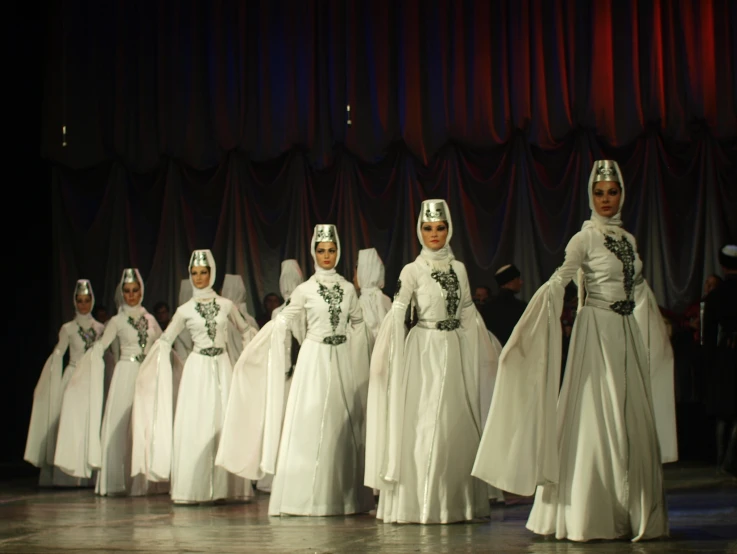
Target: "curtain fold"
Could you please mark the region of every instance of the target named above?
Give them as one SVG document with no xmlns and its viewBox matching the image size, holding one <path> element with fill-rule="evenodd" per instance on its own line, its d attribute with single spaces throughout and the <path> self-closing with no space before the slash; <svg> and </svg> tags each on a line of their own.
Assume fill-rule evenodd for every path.
<svg viewBox="0 0 737 554">
<path fill-rule="evenodd" d="M 285 258 L 298 258 L 306 274 L 312 273 L 309 239 L 314 223 L 336 222 L 345 248 L 340 270 L 351 279 L 358 249 L 374 246 L 387 264 L 387 292 L 391 294 L 401 267 L 419 253 L 414 228 L 421 199 L 436 196 L 448 199 L 457 226 L 453 248 L 467 265 L 472 284 L 491 284 L 496 268 L 512 261 L 523 270 L 526 297 L 560 264 L 566 243 L 588 216 L 586 181 L 593 160 L 605 156 L 619 161 L 629 188 L 623 221 L 638 239 L 646 274 L 661 305 L 677 310 L 698 296 L 704 276 L 716 270 L 719 244 L 737 240 L 737 6 L 729 0 L 530 0 L 508 1 L 394 0 L 354 1 L 216 0 L 208 3 L 155 0 L 150 2 L 51 0 L 52 26 L 47 42 L 41 154 L 53 164 L 54 284 L 54 329 L 72 314 L 66 298 L 76 277 L 91 277 L 101 300 L 110 307 L 121 267 L 139 266 L 147 281 L 147 305 L 166 299 L 173 306 L 191 248 L 210 248 L 227 271 L 244 275 L 251 310 L 258 311 L 263 294 L 278 290 L 279 262 Z M 67 126 L 67 146 L 62 145 L 61 126 Z"/>
</svg>

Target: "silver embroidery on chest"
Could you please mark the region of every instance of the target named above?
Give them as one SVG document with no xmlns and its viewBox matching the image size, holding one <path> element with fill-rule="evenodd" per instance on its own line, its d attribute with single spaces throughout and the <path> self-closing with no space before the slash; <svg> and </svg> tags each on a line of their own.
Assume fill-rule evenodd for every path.
<svg viewBox="0 0 737 554">
<path fill-rule="evenodd" d="M 431 273 L 432 278 L 438 283 L 445 293 L 445 299 L 447 319 L 436 322 L 436 329 L 444 331 L 452 331 L 460 328 L 460 320 L 455 316 L 460 302 L 460 285 L 456 274 L 451 266 L 448 272 L 443 272 L 436 270 Z"/>
<path fill-rule="evenodd" d="M 322 284 L 318 282 L 318 293 L 328 305 L 329 317 L 331 327 L 333 335 L 323 338 L 323 343 L 335 346 L 344 343 L 347 339 L 345 335 L 337 335 L 336 331 L 340 321 L 340 316 L 342 312 L 341 305 L 343 300 L 344 292 L 337 282 L 330 290 Z"/>
<path fill-rule="evenodd" d="M 634 280 L 636 255 L 630 241 L 624 236 L 619 240 L 609 235 L 604 235 L 604 242 L 607 249 L 612 252 L 623 265 L 624 280 L 623 284 L 626 297 L 626 300 L 618 301 L 610 305 L 611 309 L 615 312 L 621 315 L 629 315 L 633 313 L 635 306 L 633 299 Z"/>
<path fill-rule="evenodd" d="M 149 323 L 147 318 L 143 314 L 138 320 L 134 320 L 132 317 L 128 316 L 128 323 L 137 331 L 138 337 L 138 341 L 139 347 L 143 350 L 145 350 L 147 343 L 148 339 L 148 335 Z"/>
<path fill-rule="evenodd" d="M 84 344 L 84 352 L 87 352 L 97 339 L 98 335 L 94 328 L 91 328 L 86 330 L 79 326 L 77 332 Z"/>
<path fill-rule="evenodd" d="M 220 306 L 214 298 L 211 302 L 205 303 L 196 303 L 195 309 L 198 314 L 205 319 L 205 324 L 208 337 L 214 342 L 217 334 L 217 324 L 215 320 L 220 310 Z"/>
</svg>

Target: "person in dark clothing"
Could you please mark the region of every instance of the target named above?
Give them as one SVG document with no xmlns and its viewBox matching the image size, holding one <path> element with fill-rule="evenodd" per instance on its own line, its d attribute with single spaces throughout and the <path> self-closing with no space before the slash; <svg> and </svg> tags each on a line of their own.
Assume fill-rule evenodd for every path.
<svg viewBox="0 0 737 554">
<path fill-rule="evenodd" d="M 261 329 L 265 324 L 271 320 L 272 312 L 278 307 L 282 305 L 284 301 L 278 294 L 271 292 L 264 296 L 263 302 L 264 314 L 256 321 Z"/>
<path fill-rule="evenodd" d="M 719 258 L 725 280 L 709 294 L 705 301 L 704 312 L 704 345 L 707 355 L 707 367 L 709 374 L 707 401 L 707 410 L 717 418 L 717 466 L 720 471 L 737 475 L 737 245 L 726 245 L 720 252 Z"/>
<path fill-rule="evenodd" d="M 500 289 L 497 295 L 489 302 L 479 308 L 487 329 L 495 335 L 502 345 L 506 343 L 528 304 L 516 298 L 516 294 L 520 292 L 523 283 L 520 272 L 513 264 L 502 266 L 495 274 L 495 279 Z"/>
<path fill-rule="evenodd" d="M 153 314 L 158 323 L 162 330 L 162 331 L 166 329 L 171 319 L 170 307 L 167 303 L 163 301 L 158 301 L 154 306 L 153 310 Z"/>
<path fill-rule="evenodd" d="M 473 296 L 473 300 L 477 307 L 479 308 L 487 303 L 491 299 L 492 295 L 491 289 L 487 286 L 477 286 Z"/>
</svg>

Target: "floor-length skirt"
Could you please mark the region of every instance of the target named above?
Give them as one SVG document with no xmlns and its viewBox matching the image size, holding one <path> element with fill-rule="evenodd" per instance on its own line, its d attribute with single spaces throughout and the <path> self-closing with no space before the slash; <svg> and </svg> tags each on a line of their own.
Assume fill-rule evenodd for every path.
<svg viewBox="0 0 737 554">
<path fill-rule="evenodd" d="M 67 474 L 57 467 L 49 464 L 45 464 L 40 468 L 39 481 L 39 486 L 46 486 L 73 487 L 88 487 L 92 486 L 93 481 L 89 479 L 78 478 Z M 63 397 L 63 393 L 76 368 L 75 365 L 69 364 L 64 370 L 62 378 L 60 395 Z M 56 417 L 56 424 L 53 428 L 54 432 L 58 430 L 58 421 L 59 415 L 57 412 Z M 54 436 L 54 444 L 58 437 Z M 61 407 L 61 401 L 57 404 Z"/>
<path fill-rule="evenodd" d="M 228 355 L 224 353 L 217 356 L 205 356 L 194 351 L 188 357 L 183 370 L 178 394 L 173 433 L 171 477 L 171 495 L 173 502 L 190 503 L 249 497 L 253 495 L 250 481 L 231 474 L 214 464 L 219 442 L 232 375 L 232 369 Z"/>
<path fill-rule="evenodd" d="M 268 474 L 261 479 L 256 482 L 256 488 L 260 491 L 266 493 L 270 493 L 272 488 L 274 475 Z M 288 403 L 289 392 L 291 387 L 292 377 L 287 378 L 285 383 L 284 398 L 284 406 L 285 410 Z"/>
<path fill-rule="evenodd" d="M 288 398 L 276 469 L 271 490 L 269 515 L 285 514 L 315 516 L 340 515 L 367 512 L 374 506 L 372 491 L 363 485 L 364 475 L 365 438 L 364 434 L 365 402 L 351 362 L 349 343 L 333 346 L 306 339 L 301 347 Z"/>
<path fill-rule="evenodd" d="M 116 364 L 107 397 L 100 435 L 101 447 L 101 467 L 97 474 L 96 492 L 101 495 L 117 495 L 128 494 L 132 496 L 139 496 L 147 493 L 148 485 L 144 475 L 139 475 L 135 478 L 131 478 L 131 462 L 132 440 L 130 422 L 137 375 L 140 364 L 129 360 L 121 360 Z"/>
<path fill-rule="evenodd" d="M 478 372 L 464 371 L 463 364 L 469 362 L 462 351 L 459 332 L 450 332 L 414 327 L 406 339 L 405 357 L 406 390 L 399 479 L 392 490 L 381 490 L 376 517 L 387 522 L 450 523 L 488 516 L 490 491 L 487 484 L 471 475 L 482 432 L 476 420 L 471 402 L 478 397 L 478 383 L 467 383 L 468 376 Z"/>
<path fill-rule="evenodd" d="M 558 484 L 538 487 L 527 527 L 536 533 L 579 541 L 622 538 L 641 539 L 655 538 L 668 534 L 668 520 L 664 492 L 660 452 L 651 398 L 646 352 L 634 317 L 619 315 L 609 310 L 585 306 L 578 315 L 573 332 L 567 366 L 558 406 L 558 447 L 560 463 Z"/>
</svg>

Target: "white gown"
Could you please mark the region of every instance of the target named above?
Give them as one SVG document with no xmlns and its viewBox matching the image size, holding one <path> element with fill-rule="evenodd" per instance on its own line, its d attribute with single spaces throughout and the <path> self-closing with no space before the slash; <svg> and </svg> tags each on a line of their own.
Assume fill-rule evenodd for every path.
<svg viewBox="0 0 737 554">
<path fill-rule="evenodd" d="M 535 533 L 578 541 L 627 537 L 637 540 L 660 537 L 669 534 L 661 463 L 677 459 L 672 371 L 673 359 L 667 335 L 652 293 L 642 278 L 634 237 L 625 232 L 620 240 L 591 227 L 576 234 L 567 245 L 565 262 L 534 296 L 502 352 L 498 382 L 473 474 L 504 490 L 528 496 L 539 485 L 527 527 Z M 564 287 L 581 267 L 588 296 L 574 323 L 564 382 L 557 398 L 561 355 L 561 329 L 559 318 L 562 308 Z"/>
<path fill-rule="evenodd" d="M 372 358 L 367 438 L 366 485 L 380 490 L 377 517 L 387 522 L 448 523 L 488 516 L 490 491 L 485 483 L 470 475 L 484 423 L 483 418 L 492 395 L 497 359 L 489 335 L 472 301 L 465 266 L 456 260 L 451 262 L 452 271 L 436 274 L 421 257 L 403 268 L 392 309 L 383 321 Z M 411 300 L 416 308 L 418 323 L 406 335 L 405 314 Z"/>
<path fill-rule="evenodd" d="M 267 323 L 243 353 L 236 367 L 217 463 L 232 472 L 249 479 L 258 480 L 269 474 L 274 474 L 269 510 L 270 515 L 284 514 L 317 516 L 338 515 L 366 512 L 373 507 L 372 492 L 363 485 L 365 408 L 370 352 L 370 338 L 363 322 L 354 287 L 338 275 L 323 284 L 313 277 L 295 289 L 288 304 L 275 319 Z M 301 346 L 284 415 L 283 410 L 288 328 L 306 319 L 307 336 Z"/>
<path fill-rule="evenodd" d="M 101 360 L 104 351 L 117 337 L 120 345 L 120 357 L 115 367 L 109 389 L 100 430 L 101 464 L 96 483 L 96 493 L 103 496 L 110 495 L 129 494 L 133 496 L 143 495 L 149 492 L 149 485 L 143 476 L 131 477 L 131 464 L 132 439 L 130 422 L 136 381 L 140 364 L 156 339 L 162 334 L 160 328 L 153 315 L 144 312 L 130 316 L 124 311 L 115 316 L 107 323 L 103 336 L 90 352 Z"/>
<path fill-rule="evenodd" d="M 41 469 L 39 484 L 43 486 L 87 486 L 91 483 L 86 479 L 70 476 L 53 465 L 57 442 L 57 435 L 63 394 L 76 368 L 77 364 L 84 354 L 102 335 L 104 326 L 89 316 L 77 315 L 74 320 L 66 323 L 60 329 L 57 343 L 51 355 L 46 362 L 34 391 L 33 405 L 24 459 L 35 466 Z M 69 361 L 62 374 L 63 355 L 69 349 Z"/>
<path fill-rule="evenodd" d="M 171 474 L 171 497 L 174 502 L 193 503 L 252 496 L 251 483 L 214 465 L 232 378 L 232 369 L 227 349 L 229 326 L 234 325 L 241 334 L 241 340 L 247 345 L 254 332 L 230 300 L 216 296 L 190 300 L 178 308 L 165 332 L 142 367 L 136 393 L 136 404 L 134 408 L 134 436 L 133 473 L 146 473 L 150 480 L 166 481 Z M 185 329 L 192 338 L 194 347 L 185 364 L 177 390 L 177 378 L 171 379 L 172 368 L 169 362 L 172 344 Z M 169 379 L 165 399 L 157 398 L 157 388 L 162 387 L 161 377 Z M 159 421 L 148 421 L 149 413 Z M 171 393 L 172 386 L 175 394 L 174 405 Z"/>
</svg>

